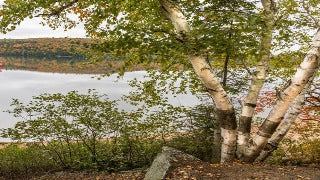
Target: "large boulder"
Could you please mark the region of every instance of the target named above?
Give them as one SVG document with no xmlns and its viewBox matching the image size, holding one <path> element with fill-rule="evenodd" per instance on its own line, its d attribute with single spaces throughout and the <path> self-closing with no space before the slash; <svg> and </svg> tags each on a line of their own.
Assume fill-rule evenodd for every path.
<svg viewBox="0 0 320 180">
<path fill-rule="evenodd" d="M 186 159 L 193 160 L 198 160 L 196 161 L 200 160 L 191 155 L 184 153 L 183 152 L 173 148 L 164 146 L 162 149 L 162 152 L 157 155 L 153 162 L 151 166 L 148 170 L 145 176 L 145 180 L 159 180 L 164 179 L 173 163 L 175 163 L 180 159 L 188 160 Z"/>
</svg>

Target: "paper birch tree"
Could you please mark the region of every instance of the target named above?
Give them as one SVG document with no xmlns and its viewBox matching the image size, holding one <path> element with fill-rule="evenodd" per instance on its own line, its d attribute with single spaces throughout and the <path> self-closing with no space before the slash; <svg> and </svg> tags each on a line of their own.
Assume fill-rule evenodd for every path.
<svg viewBox="0 0 320 180">
<path fill-rule="evenodd" d="M 180 64 L 178 70 L 193 71 L 202 84 L 213 101 L 216 113 L 216 119 L 221 127 L 221 162 L 233 161 L 238 158 L 249 163 L 266 157 L 259 158 L 260 152 L 265 153 L 272 140 L 273 133 L 285 126 L 279 126 L 294 101 L 318 70 L 320 50 L 320 34 L 318 30 L 305 57 L 286 87 L 281 94 L 275 105 L 257 132 L 249 142 L 251 125 L 258 97 L 268 74 L 270 58 L 273 50 L 278 50 L 285 47 L 299 39 L 298 33 L 293 31 L 292 28 L 303 29 L 304 27 L 317 29 L 319 24 L 307 23 L 309 19 L 316 19 L 317 15 L 311 8 L 307 8 L 307 13 L 300 11 L 307 3 L 291 0 L 262 0 L 258 2 L 242 0 L 238 1 L 184 0 L 91 0 L 87 1 L 75 0 L 50 1 L 34 0 L 25 1 L 19 0 L 6 0 L 0 10 L 0 29 L 3 33 L 14 30 L 25 18 L 43 18 L 43 23 L 53 28 L 61 26 L 67 29 L 74 27 L 79 21 L 83 23 L 89 37 L 94 38 L 95 42 L 92 46 L 93 50 L 86 54 L 93 60 L 101 60 L 107 55 L 112 58 L 122 58 L 126 65 L 119 71 L 122 73 L 131 66 L 142 63 L 153 63 L 163 67 L 158 71 L 167 70 Z M 240 68 L 244 69 L 251 77 L 251 82 L 238 119 L 234 104 L 226 89 L 233 86 L 226 83 L 229 61 L 240 64 Z M 222 83 L 212 64 L 224 58 L 224 79 Z M 318 7 L 318 1 L 312 1 L 309 7 Z M 292 15 L 301 13 L 300 19 L 292 19 Z M 70 14 L 76 15 L 77 19 L 71 18 Z M 283 8 L 279 12 L 279 7 Z"/>
</svg>

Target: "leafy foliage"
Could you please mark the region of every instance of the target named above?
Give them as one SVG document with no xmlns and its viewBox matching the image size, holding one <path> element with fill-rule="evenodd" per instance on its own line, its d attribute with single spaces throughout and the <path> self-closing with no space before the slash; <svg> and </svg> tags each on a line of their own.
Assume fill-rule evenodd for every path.
<svg viewBox="0 0 320 180">
<path fill-rule="evenodd" d="M 214 125 L 212 120 L 214 117 L 211 106 L 201 106 L 190 109 L 182 109 L 166 106 L 167 108 L 155 109 L 146 113 L 139 110 L 129 113 L 116 109 L 116 101 L 111 101 L 104 95 L 100 95 L 93 90 L 89 90 L 88 94 L 80 94 L 75 91 L 70 92 L 64 95 L 59 93 L 55 94 L 44 94 L 33 98 L 33 100 L 27 104 L 23 104 L 16 99 L 12 102 L 13 109 L 8 111 L 16 117 L 24 119 L 16 124 L 14 128 L 1 129 L 1 135 L 5 138 L 10 138 L 20 143 L 26 141 L 35 146 L 30 146 L 30 151 L 49 157 L 44 161 L 39 162 L 45 167 L 50 165 L 57 170 L 61 169 L 70 170 L 83 170 L 83 169 L 116 171 L 144 167 L 150 163 L 163 144 L 168 144 L 183 149 L 203 159 L 210 160 L 210 153 L 212 145 L 210 140 Z M 15 151 L 22 151 L 22 153 L 29 153 L 28 145 L 26 150 L 19 147 L 14 146 Z M 177 109 L 186 116 L 180 115 L 179 119 L 172 115 Z M 22 163 L 26 163 L 27 166 L 32 166 L 23 159 L 21 159 Z M 190 144 L 198 144 L 190 150 Z M 7 155 L 6 148 L 2 152 Z M 199 137 L 204 140 L 199 142 Z M 11 167 L 18 166 L 14 163 Z M 11 158 L 18 158 L 18 155 Z"/>
<path fill-rule="evenodd" d="M 22 177 L 26 177 L 47 171 L 49 171 L 57 168 L 55 164 L 47 157 L 47 155 L 39 145 L 35 144 L 31 145 L 29 144 L 23 145 L 11 144 L 0 149 L 0 177 L 7 179 L 18 179 Z"/>
<path fill-rule="evenodd" d="M 253 72 L 259 58 L 259 53 L 261 49 L 260 40 L 264 28 L 263 11 L 259 2 L 243 0 L 239 1 L 218 1 L 206 0 L 202 1 L 194 0 L 190 1 L 180 0 L 175 2 L 183 11 L 191 27 L 191 32 L 187 35 L 189 40 L 188 46 L 182 43 L 175 34 L 172 24 L 166 21 L 158 0 L 128 1 L 105 0 L 85 1 L 72 0 L 54 1 L 46 1 L 34 0 L 26 2 L 20 0 L 6 1 L 1 9 L 0 26 L 2 32 L 7 32 L 12 30 L 26 18 L 42 17 L 43 23 L 55 28 L 62 25 L 67 29 L 72 27 L 79 21 L 83 22 L 89 38 L 94 38 L 93 43 L 89 45 L 90 51 L 81 52 L 93 62 L 105 60 L 108 53 L 108 60 L 122 59 L 125 63 L 120 67 L 112 67 L 121 74 L 139 64 L 145 65 L 150 64 L 155 64 L 160 68 L 162 79 L 168 78 L 168 72 L 172 71 L 185 81 L 184 74 L 180 72 L 190 70 L 191 66 L 187 59 L 191 52 L 205 56 L 221 78 L 223 73 L 218 70 L 227 65 L 229 69 L 241 69 L 244 78 L 251 75 L 248 71 Z M 314 21 L 318 16 L 317 10 L 318 0 L 302 2 L 296 0 L 282 0 L 277 2 L 276 29 L 273 34 L 274 38 L 272 52 L 276 53 L 289 51 L 285 60 L 279 55 L 274 60 L 275 74 L 283 73 L 287 76 L 289 72 L 285 70 L 278 71 L 278 67 L 285 65 L 291 65 L 290 54 L 291 47 L 304 48 L 310 40 L 310 30 L 316 26 Z M 226 88 L 230 93 L 236 93 L 246 85 L 248 79 L 245 78 L 239 81 L 232 81 L 240 74 L 230 72 Z M 184 84 L 188 84 L 188 80 L 184 83 L 180 83 L 182 92 L 185 87 Z M 71 18 L 70 14 L 76 15 L 78 18 Z M 296 53 L 302 54 L 304 49 Z M 196 88 L 191 91 L 196 91 L 200 88 Z"/>
</svg>

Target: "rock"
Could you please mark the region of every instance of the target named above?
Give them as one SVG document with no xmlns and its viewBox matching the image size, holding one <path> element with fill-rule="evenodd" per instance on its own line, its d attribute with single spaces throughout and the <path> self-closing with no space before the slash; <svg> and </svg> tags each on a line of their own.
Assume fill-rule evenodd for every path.
<svg viewBox="0 0 320 180">
<path fill-rule="evenodd" d="M 193 160 L 200 160 L 193 156 L 182 152 L 173 148 L 164 146 L 162 149 L 162 152 L 157 155 L 153 162 L 151 166 L 148 170 L 145 176 L 145 180 L 159 180 L 164 179 L 167 173 L 173 162 L 177 162 L 177 158 L 181 158 Z"/>
</svg>

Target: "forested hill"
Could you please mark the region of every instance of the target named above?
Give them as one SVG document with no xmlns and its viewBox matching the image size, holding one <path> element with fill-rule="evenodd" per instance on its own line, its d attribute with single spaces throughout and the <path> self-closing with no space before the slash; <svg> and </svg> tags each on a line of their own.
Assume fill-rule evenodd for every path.
<svg viewBox="0 0 320 180">
<path fill-rule="evenodd" d="M 21 58 L 19 57 L 28 58 L 41 58 L 41 59 L 45 58 L 49 59 L 62 58 L 69 58 L 76 59 L 83 58 L 82 55 L 75 53 L 79 51 L 79 48 L 86 46 L 90 41 L 90 39 L 80 38 L 33 38 L 31 39 L 0 39 L 0 57 L 14 57 Z"/>
</svg>

